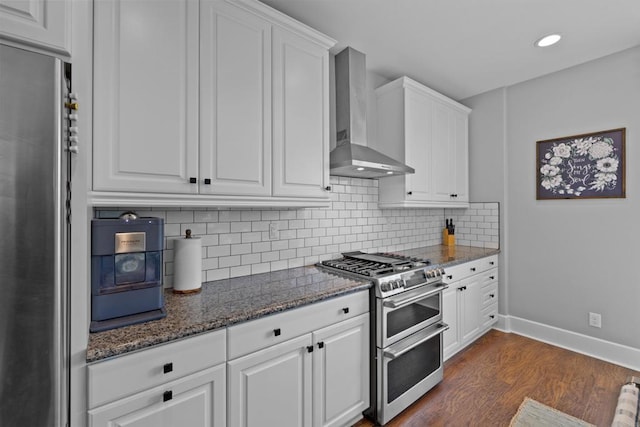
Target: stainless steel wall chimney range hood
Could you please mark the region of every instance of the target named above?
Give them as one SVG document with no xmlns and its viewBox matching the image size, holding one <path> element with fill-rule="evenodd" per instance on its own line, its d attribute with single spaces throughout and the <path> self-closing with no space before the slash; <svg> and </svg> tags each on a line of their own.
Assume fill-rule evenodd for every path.
<svg viewBox="0 0 640 427">
<path fill-rule="evenodd" d="M 365 79 L 366 71 L 364 54 L 348 47 L 335 56 L 336 114 L 337 144 L 330 154 L 330 175 L 364 178 L 376 178 L 415 173 L 414 169 L 383 154 L 371 148 L 366 146 L 366 92 Z"/>
</svg>

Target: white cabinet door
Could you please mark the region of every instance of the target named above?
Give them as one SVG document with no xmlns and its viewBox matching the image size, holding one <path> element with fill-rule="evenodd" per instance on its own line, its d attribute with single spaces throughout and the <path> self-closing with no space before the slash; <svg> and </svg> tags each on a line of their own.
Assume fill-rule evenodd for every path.
<svg viewBox="0 0 640 427">
<path fill-rule="evenodd" d="M 431 164 L 434 155 L 436 155 L 431 143 L 432 122 L 431 118 L 432 112 L 431 101 L 422 94 L 409 90 L 406 92 L 405 109 L 406 118 L 405 123 L 405 149 L 406 157 L 404 161 L 415 169 L 415 173 L 406 175 L 406 189 L 408 201 L 427 201 L 432 200 L 432 193 L 433 181 L 431 168 L 425 166 Z"/>
<path fill-rule="evenodd" d="M 88 412 L 89 427 L 226 427 L 225 374 L 225 364 L 217 366 L 149 390 L 134 395 L 91 410 Z"/>
<path fill-rule="evenodd" d="M 315 347 L 313 355 L 313 374 L 314 394 L 313 411 L 314 427 L 327 426 L 343 426 L 360 415 L 369 405 L 369 314 L 364 314 L 352 319 L 341 322 L 313 333 Z"/>
<path fill-rule="evenodd" d="M 462 286 L 464 288 L 460 294 L 462 297 L 460 324 L 461 329 L 460 333 L 461 341 L 467 343 L 474 339 L 480 331 L 481 321 L 482 291 L 479 277 L 477 275 L 461 281 L 458 287 Z"/>
<path fill-rule="evenodd" d="M 432 166 L 433 190 L 433 200 L 448 202 L 468 202 L 468 157 L 467 114 L 459 111 L 446 104 L 435 100 L 432 104 L 433 108 L 432 118 L 433 130 L 432 136 L 433 158 Z"/>
<path fill-rule="evenodd" d="M 311 334 L 305 335 L 228 362 L 228 379 L 229 425 L 236 427 L 262 427 L 266 426 L 293 427 L 311 426 L 312 414 L 312 354 L 308 349 L 313 349 Z"/>
<path fill-rule="evenodd" d="M 443 333 L 443 354 L 445 360 L 457 352 L 461 345 L 459 330 L 459 324 L 458 320 L 459 316 L 459 311 L 458 306 L 459 302 L 458 293 L 460 292 L 453 283 L 448 289 L 443 292 L 443 322 L 449 326 L 449 329 Z"/>
<path fill-rule="evenodd" d="M 8 39 L 28 46 L 40 48 L 65 56 L 70 56 L 71 34 L 71 26 L 69 21 L 71 16 L 71 0 L 0 0 L 0 37 Z"/>
<path fill-rule="evenodd" d="M 159 2 L 152 0 L 112 0 L 94 2 L 94 97 L 93 190 L 150 192 L 197 193 L 198 157 L 197 113 L 198 107 L 198 2 L 171 0 Z M 190 183 L 190 178 L 196 178 L 196 183 Z"/>
<path fill-rule="evenodd" d="M 240 195 L 271 195 L 271 27 L 268 22 L 240 8 L 218 0 L 204 0 L 201 7 L 200 74 L 200 143 L 201 193 Z"/>
<path fill-rule="evenodd" d="M 329 137 L 329 106 L 328 51 L 326 47 L 318 45 L 300 36 L 276 27 L 273 33 L 273 194 L 277 196 L 328 198 L 326 187 L 329 181 L 328 171 Z"/>
</svg>

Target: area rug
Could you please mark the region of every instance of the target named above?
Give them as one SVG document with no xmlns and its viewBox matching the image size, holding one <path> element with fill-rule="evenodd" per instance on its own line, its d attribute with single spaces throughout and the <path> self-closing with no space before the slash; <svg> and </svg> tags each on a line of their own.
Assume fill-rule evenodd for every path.
<svg viewBox="0 0 640 427">
<path fill-rule="evenodd" d="M 526 397 L 520 406 L 516 414 L 512 419 L 509 425 L 511 427 L 595 427 L 594 425 L 545 405 L 530 398 Z"/>
</svg>

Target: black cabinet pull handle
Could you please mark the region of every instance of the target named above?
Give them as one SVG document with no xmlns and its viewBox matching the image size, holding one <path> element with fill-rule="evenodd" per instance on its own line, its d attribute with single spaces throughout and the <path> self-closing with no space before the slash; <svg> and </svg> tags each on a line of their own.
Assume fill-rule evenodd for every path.
<svg viewBox="0 0 640 427">
<path fill-rule="evenodd" d="M 453 275 L 447 275 L 447 279 L 451 280 L 452 278 L 453 280 Z"/>
<path fill-rule="evenodd" d="M 164 364 L 163 369 L 163 373 L 165 374 L 169 373 L 173 371 L 173 363 L 172 362 Z"/>
<path fill-rule="evenodd" d="M 495 318 L 495 315 L 490 315 L 490 318 L 493 319 Z"/>
<path fill-rule="evenodd" d="M 491 293 L 493 294 L 490 294 L 490 297 L 493 298 L 495 297 L 495 294 Z"/>
<path fill-rule="evenodd" d="M 197 178 L 195 177 L 191 177 L 190 176 L 189 181 L 192 184 L 196 184 L 197 182 Z"/>
<path fill-rule="evenodd" d="M 466 288 L 464 287 L 463 287 L 456 288 L 460 291 L 462 291 Z"/>
<path fill-rule="evenodd" d="M 495 279 L 495 276 L 491 276 L 489 277 L 491 280 Z"/>
<path fill-rule="evenodd" d="M 313 351 L 314 347 L 311 345 L 312 346 L 307 346 L 307 349 L 308 353 L 314 352 Z"/>
<path fill-rule="evenodd" d="M 324 342 L 319 342 L 318 344 L 318 348 L 320 349 L 324 348 Z"/>
<path fill-rule="evenodd" d="M 173 398 L 171 389 L 163 393 L 163 402 L 166 402 L 172 399 Z"/>
<path fill-rule="evenodd" d="M 349 312 L 349 307 L 346 307 L 342 309 L 342 310 L 344 314 L 348 314 Z"/>
<path fill-rule="evenodd" d="M 408 195 L 412 195 L 412 191 L 408 191 L 407 194 Z"/>
<path fill-rule="evenodd" d="M 477 271 L 476 270 L 476 269 L 477 268 L 473 267 L 469 269 L 473 272 Z"/>
<path fill-rule="evenodd" d="M 329 185 L 330 186 L 326 186 L 324 189 L 327 191 L 331 191 L 332 187 Z"/>
<path fill-rule="evenodd" d="M 280 336 L 281 334 L 281 329 L 279 328 L 273 330 L 275 336 Z"/>
<path fill-rule="evenodd" d="M 204 180 L 204 184 L 206 185 L 210 185 L 211 183 L 211 179 L 209 178 L 205 178 Z"/>
<path fill-rule="evenodd" d="M 492 261 L 489 262 L 490 265 L 494 265 L 495 263 Z"/>
</svg>

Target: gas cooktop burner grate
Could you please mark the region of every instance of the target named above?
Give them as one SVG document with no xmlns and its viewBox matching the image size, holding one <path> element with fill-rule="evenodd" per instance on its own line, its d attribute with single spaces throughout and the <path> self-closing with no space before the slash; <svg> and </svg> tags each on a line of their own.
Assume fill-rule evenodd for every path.
<svg viewBox="0 0 640 427">
<path fill-rule="evenodd" d="M 349 253 L 343 253 L 343 258 L 332 260 L 322 261 L 322 265 L 364 276 L 371 277 L 381 277 L 386 275 L 409 270 L 416 268 L 425 266 L 430 264 L 429 260 L 401 256 L 401 255 L 389 253 L 380 253 L 368 254 L 360 252 L 351 252 Z"/>
</svg>

